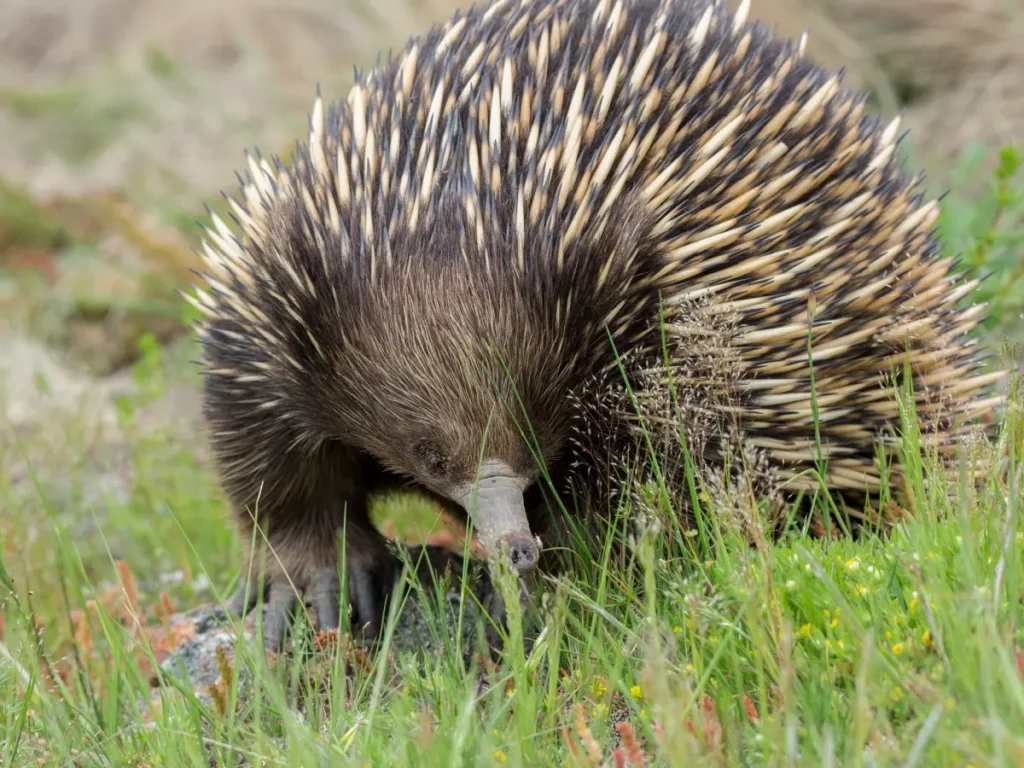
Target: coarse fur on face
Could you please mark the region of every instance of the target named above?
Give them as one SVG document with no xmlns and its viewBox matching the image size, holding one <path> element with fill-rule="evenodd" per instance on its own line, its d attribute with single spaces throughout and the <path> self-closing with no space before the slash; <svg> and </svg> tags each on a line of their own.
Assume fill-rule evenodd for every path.
<svg viewBox="0 0 1024 768">
<path fill-rule="evenodd" d="M 457 207 L 428 233 L 417 232 L 397 237 L 395 248 L 417 256 L 408 269 L 389 269 L 369 283 L 360 275 L 334 275 L 329 287 L 345 298 L 332 306 L 298 303 L 302 324 L 316 331 L 311 335 L 296 334 L 286 340 L 290 356 L 301 364 L 295 374 L 294 415 L 308 441 L 338 440 L 373 455 L 386 469 L 453 501 L 472 483 L 481 463 L 499 462 L 528 484 L 539 474 L 538 458 L 556 461 L 565 447 L 571 414 L 566 399 L 574 387 L 598 367 L 587 348 L 607 346 L 602 329 L 592 321 L 595 313 L 607 313 L 629 296 L 628 286 L 653 268 L 639 232 L 643 222 L 627 203 L 590 243 L 581 237 L 577 257 L 585 261 L 618 250 L 623 260 L 633 260 L 626 274 L 615 275 L 620 292 L 601 295 L 593 271 L 578 270 L 573 280 L 525 279 L 515 269 L 508 245 L 496 238 L 485 246 L 493 265 L 487 272 L 476 267 L 485 259 L 474 244 L 460 246 L 458 235 L 468 227 Z M 283 208 L 283 220 L 270 239 L 277 261 L 313 259 L 319 245 L 304 238 L 301 226 L 289 217 L 303 217 L 302 208 Z M 541 241 L 529 244 L 528 263 L 541 263 L 555 258 Z M 294 319 L 286 309 L 275 320 L 284 324 Z M 324 231 L 324 247 L 332 251 L 331 235 Z M 294 252 L 307 248 L 308 257 Z"/>
<path fill-rule="evenodd" d="M 948 450 L 958 422 L 988 412 L 999 399 L 980 396 L 998 376 L 984 375 L 970 333 L 985 307 L 960 305 L 974 284 L 959 285 L 933 233 L 938 207 L 924 201 L 898 159 L 898 120 L 885 125 L 865 114 L 865 99 L 803 55 L 803 44 L 777 39 L 761 24 L 747 22 L 747 2 L 732 16 L 723 4 L 694 0 L 501 0 L 457 14 L 357 81 L 346 101 L 327 107 L 317 98 L 307 141 L 298 145 L 289 166 L 251 156 L 240 199 L 232 201 L 240 235 L 215 216 L 205 249 L 209 289 L 195 292 L 206 356 L 206 409 L 221 477 L 241 518 L 258 494 L 292 569 L 321 570 L 333 564 L 329 556 L 309 557 L 286 532 L 316 528 L 321 539 L 344 524 L 362 537 L 348 560 L 373 564 L 386 557 L 365 516 L 365 494 L 386 484 L 410 483 L 464 507 L 478 467 L 487 467 L 491 510 L 537 485 L 538 462 L 573 465 L 569 404 L 591 377 L 615 373 L 622 354 L 641 372 L 663 355 L 660 319 L 668 320 L 665 352 L 684 371 L 689 339 L 671 333 L 682 308 L 700 300 L 731 321 L 719 347 L 735 374 L 732 391 L 709 407 L 715 417 L 735 421 L 795 492 L 813 486 L 819 436 L 829 463 L 824 481 L 837 490 L 877 490 L 876 440 L 900 415 L 882 379 L 910 353 L 922 425 Z M 585 426 L 599 440 L 623 406 L 592 407 Z M 819 432 L 813 424 L 807 336 L 812 335 Z"/>
</svg>

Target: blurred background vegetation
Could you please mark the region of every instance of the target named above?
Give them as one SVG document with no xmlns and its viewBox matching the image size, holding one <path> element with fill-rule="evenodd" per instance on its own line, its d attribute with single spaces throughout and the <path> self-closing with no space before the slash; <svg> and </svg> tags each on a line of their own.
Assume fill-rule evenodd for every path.
<svg viewBox="0 0 1024 768">
<path fill-rule="evenodd" d="M 193 524 L 209 551 L 229 556 L 228 529 L 209 525 L 209 489 L 195 481 L 203 456 L 195 372 L 183 303 L 176 294 L 198 262 L 192 251 L 205 202 L 218 207 L 220 189 L 231 190 L 246 147 L 284 155 L 305 130 L 308 110 L 318 82 L 329 99 L 345 95 L 355 67 L 369 67 L 379 54 L 445 18 L 459 0 L 3 0 L 0 4 L 0 408 L 0 536 L 6 561 L 31 582 L 51 558 L 42 518 L 55 515 L 82 549 L 136 559 L 151 579 L 158 559 L 190 585 L 190 552 L 175 550 L 163 533 Z M 870 90 L 878 111 L 887 116 L 905 109 L 909 160 L 926 173 L 928 194 L 953 190 L 945 199 L 942 227 L 950 252 L 962 253 L 964 270 L 994 274 L 984 290 L 994 304 L 985 339 L 995 347 L 1007 335 L 1020 340 L 1024 306 L 1023 183 L 1016 153 L 1003 150 L 1024 136 L 1024 9 L 1019 0 L 754 0 L 752 13 L 791 37 L 810 29 L 809 52 L 831 68 L 845 67 L 848 83 Z M 105 508 L 120 510 L 105 539 L 95 536 Z M 171 508 L 175 521 L 153 522 Z"/>
</svg>

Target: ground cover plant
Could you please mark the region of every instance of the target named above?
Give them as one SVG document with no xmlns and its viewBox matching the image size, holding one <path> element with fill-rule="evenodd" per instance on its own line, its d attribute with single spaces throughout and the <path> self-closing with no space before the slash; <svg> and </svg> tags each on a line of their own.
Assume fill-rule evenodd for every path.
<svg viewBox="0 0 1024 768">
<path fill-rule="evenodd" d="M 117 416 L 135 470 L 126 493 L 83 494 L 91 458 L 82 456 L 58 481 L 34 468 L 32 436 L 17 440 L 0 473 L 0 760 L 4 766 L 369 765 L 1017 765 L 1024 757 L 1024 689 L 1022 476 L 1024 395 L 1018 376 L 1010 376 L 1007 408 L 987 441 L 968 441 L 945 477 L 915 428 L 908 389 L 893 392 L 903 403 L 900 456 L 909 475 L 902 493 L 876 500 L 865 531 L 848 537 L 825 492 L 814 495 L 810 517 L 795 520 L 778 542 L 761 535 L 763 501 L 742 492 L 715 494 L 696 484 L 681 491 L 696 500 L 696 521 L 661 503 L 681 492 L 655 483 L 637 488 L 596 555 L 580 555 L 569 578 L 548 585 L 540 611 L 523 614 L 511 600 L 504 654 L 495 661 L 473 651 L 439 614 L 434 625 L 441 650 L 427 655 L 396 651 L 393 625 L 379 654 L 369 658 L 340 634 L 314 636 L 300 626 L 293 656 L 266 657 L 254 642 L 242 641 L 235 658 L 220 657 L 222 682 L 202 700 L 172 683 L 153 688 L 159 662 L 178 639 L 166 619 L 174 610 L 229 596 L 237 540 L 212 475 L 192 445 L 143 428 L 141 414 L 172 385 L 196 386 L 192 347 L 164 347 L 144 336 L 134 373 L 137 388 L 119 401 Z M 1020 156 L 1005 149 L 987 194 L 976 200 L 946 198 L 941 223 L 942 237 L 970 274 L 992 272 L 982 297 L 993 304 L 988 328 L 994 339 L 1014 328 L 1022 309 Z M 398 497 L 380 503 L 374 515 L 398 535 L 430 535 L 434 511 L 414 498 Z M 72 455 L 88 441 L 70 420 L 60 439 Z M 428 587 L 417 598 L 429 607 L 441 597 Z M 991 364 L 1015 367 L 1019 350 Z"/>
</svg>

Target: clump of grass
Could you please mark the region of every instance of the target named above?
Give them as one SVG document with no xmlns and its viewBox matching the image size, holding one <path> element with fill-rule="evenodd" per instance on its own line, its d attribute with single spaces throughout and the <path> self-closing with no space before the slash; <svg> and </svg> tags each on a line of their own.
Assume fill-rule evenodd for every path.
<svg viewBox="0 0 1024 768">
<path fill-rule="evenodd" d="M 71 239 L 58 217 L 35 202 L 25 190 L 0 178 L 0 256 L 9 249 L 38 249 L 47 251 L 68 245 Z"/>
<path fill-rule="evenodd" d="M 1024 318 L 1024 262 L 1020 255 L 1024 249 L 1024 184 L 1020 178 L 1024 155 L 1018 147 L 1008 146 L 999 151 L 999 162 L 984 194 L 970 205 L 959 199 L 943 207 L 939 222 L 939 230 L 948 253 L 961 257 L 961 271 L 972 277 L 988 277 L 979 288 L 975 300 L 990 302 L 992 306 L 984 325 L 994 333 L 1007 333 L 1020 337 Z M 965 185 L 975 177 L 979 166 L 988 153 L 986 147 L 979 145 L 967 149 L 958 175 L 957 186 Z"/>
<path fill-rule="evenodd" d="M 95 91 L 75 84 L 47 89 L 25 89 L 8 87 L 0 89 L 0 106 L 38 130 L 42 129 L 42 147 L 48 151 L 54 151 L 70 163 L 80 164 L 95 158 L 122 134 L 127 125 L 146 116 L 145 107 L 137 100 L 125 95 L 123 87 L 106 91 Z"/>
<path fill-rule="evenodd" d="M 395 651 L 394 623 L 388 626 L 380 653 L 366 656 L 341 633 L 315 636 L 298 624 L 294 656 L 269 658 L 248 639 L 219 660 L 223 680 L 202 700 L 171 680 L 155 694 L 149 682 L 156 659 L 153 627 L 165 604 L 192 601 L 185 584 L 167 587 L 153 577 L 168 568 L 203 574 L 219 589 L 236 550 L 211 477 L 183 448 L 139 431 L 132 443 L 136 472 L 130 497 L 103 510 L 100 547 L 74 540 L 70 520 L 47 505 L 47 488 L 39 485 L 35 507 L 23 506 L 3 523 L 26 541 L 30 525 L 46 549 L 4 546 L 0 567 L 4 622 L 0 639 L 0 754 L 7 765 L 127 764 L 132 765 L 656 765 L 821 764 L 862 765 L 1010 765 L 1024 757 L 1024 643 L 1020 592 L 1024 579 L 1024 534 L 1020 533 L 1024 399 L 1019 376 L 1011 376 L 1008 406 L 992 438 L 965 443 L 952 469 L 920 446 L 908 380 L 897 393 L 906 415 L 898 434 L 914 502 L 881 533 L 789 528 L 774 540 L 756 534 L 758 517 L 724 513 L 720 497 L 697 495 L 701 532 L 666 500 L 695 496 L 654 478 L 624 495 L 594 557 L 582 549 L 566 577 L 548 585 L 538 607 L 505 599 L 504 652 L 495 660 L 440 642 L 428 656 Z M 142 399 L 122 402 L 122 422 L 131 431 L 137 410 L 161 394 L 170 365 L 149 345 L 137 367 Z M 391 505 L 411 519 L 409 501 L 396 499 L 378 512 L 386 520 Z M 438 610 L 433 629 L 440 638 L 453 634 Z M 444 599 L 444 589 L 418 593 L 425 604 Z M 516 587 L 500 572 L 496 579 L 508 598 Z M 831 509 L 825 493 L 814 504 Z"/>
</svg>

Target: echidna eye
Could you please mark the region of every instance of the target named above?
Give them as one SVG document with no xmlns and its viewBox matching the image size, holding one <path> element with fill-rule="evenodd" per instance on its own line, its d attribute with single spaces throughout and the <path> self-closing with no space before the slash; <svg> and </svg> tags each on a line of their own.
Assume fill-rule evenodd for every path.
<svg viewBox="0 0 1024 768">
<path fill-rule="evenodd" d="M 417 457 L 425 466 L 431 474 L 439 476 L 444 475 L 447 469 L 448 462 L 447 457 L 442 449 L 434 442 L 428 439 L 424 439 L 417 442 L 414 449 Z"/>
</svg>

